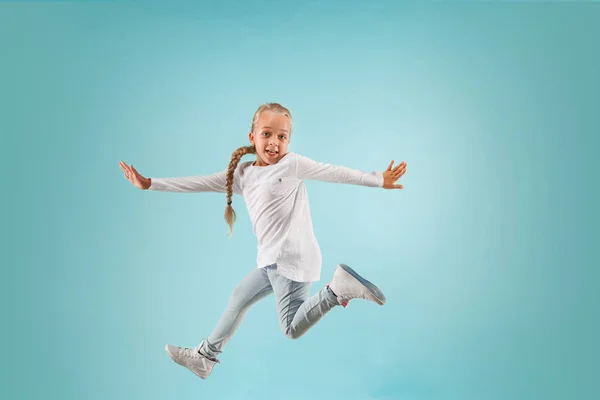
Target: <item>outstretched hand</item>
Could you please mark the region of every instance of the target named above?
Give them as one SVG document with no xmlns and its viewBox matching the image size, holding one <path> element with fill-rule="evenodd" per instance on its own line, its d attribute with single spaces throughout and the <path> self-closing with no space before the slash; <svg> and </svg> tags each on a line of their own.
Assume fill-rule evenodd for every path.
<svg viewBox="0 0 600 400">
<path fill-rule="evenodd" d="M 132 165 L 130 166 L 125 163 L 122 160 L 119 164 L 124 173 L 126 179 L 127 179 L 136 187 L 144 190 L 150 188 L 151 180 L 140 175 L 137 171 Z"/>
<path fill-rule="evenodd" d="M 392 169 L 395 160 L 392 160 L 387 169 L 383 174 L 384 179 L 383 188 L 388 189 L 403 189 L 403 186 L 399 184 L 394 183 L 406 172 L 406 163 L 402 162 Z"/>
</svg>

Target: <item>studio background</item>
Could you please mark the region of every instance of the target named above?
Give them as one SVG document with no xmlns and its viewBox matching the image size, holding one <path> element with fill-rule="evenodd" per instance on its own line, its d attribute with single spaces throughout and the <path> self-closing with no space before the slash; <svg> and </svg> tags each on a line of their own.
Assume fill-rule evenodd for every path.
<svg viewBox="0 0 600 400">
<path fill-rule="evenodd" d="M 307 1 L 295 4 L 277 1 L 226 2 L 24 2 L 0 2 L 0 122 L 2 161 L 2 380 L 0 397 L 7 399 L 182 399 L 592 399 L 598 392 L 598 224 L 599 74 L 600 8 L 590 2 L 475 2 Z M 241 197 L 233 197 L 238 219 L 231 239 L 223 215 L 226 195 L 141 192 L 126 181 L 117 163 L 123 159 L 148 177 L 171 177 L 213 173 L 226 168 L 232 151 L 246 143 L 253 111 L 263 102 L 279 102 L 291 110 L 295 125 L 290 150 L 315 159 L 368 171 L 383 170 L 392 159 L 409 163 L 401 192 L 307 181 L 315 231 L 323 252 L 322 280 L 313 286 L 313 293 L 327 283 L 337 263 L 347 263 L 382 288 L 389 301 L 383 308 L 360 300 L 335 310 L 296 342 L 280 333 L 272 295 L 252 308 L 209 379 L 204 382 L 170 360 L 164 350 L 165 343 L 193 347 L 209 334 L 222 312 L 233 287 L 255 266 L 256 241 Z"/>
</svg>

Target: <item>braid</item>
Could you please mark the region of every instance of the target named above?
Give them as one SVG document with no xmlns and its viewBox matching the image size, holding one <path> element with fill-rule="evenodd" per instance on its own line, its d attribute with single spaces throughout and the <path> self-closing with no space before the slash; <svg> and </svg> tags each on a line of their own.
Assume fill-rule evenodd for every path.
<svg viewBox="0 0 600 400">
<path fill-rule="evenodd" d="M 233 152 L 231 158 L 227 172 L 226 177 L 226 186 L 227 204 L 225 212 L 225 219 L 230 228 L 229 234 L 231 234 L 236 217 L 235 211 L 231 205 L 232 201 L 233 189 L 234 173 L 238 165 L 241 158 L 246 154 L 255 154 L 256 150 L 254 146 L 245 146 L 237 149 Z"/>
<path fill-rule="evenodd" d="M 226 175 L 226 186 L 227 204 L 225 212 L 225 219 L 230 228 L 229 234 L 231 234 L 236 217 L 235 211 L 231 205 L 232 201 L 234 173 L 242 156 L 249 154 L 257 154 L 254 145 L 237 148 L 232 154 L 228 169 Z M 252 119 L 251 132 L 253 132 L 256 124 L 260 116 L 263 111 L 275 111 L 280 112 L 287 116 L 291 121 L 291 114 L 289 110 L 283 106 L 277 103 L 265 103 L 258 108 Z"/>
</svg>

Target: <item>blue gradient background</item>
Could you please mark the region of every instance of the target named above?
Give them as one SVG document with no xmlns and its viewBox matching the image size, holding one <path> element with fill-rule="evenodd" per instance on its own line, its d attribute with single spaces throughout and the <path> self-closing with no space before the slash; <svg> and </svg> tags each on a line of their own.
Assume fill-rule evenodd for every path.
<svg viewBox="0 0 600 400">
<path fill-rule="evenodd" d="M 589 3 L 413 3 L 338 1 L 293 3 L 228 1 L 220 4 L 183 2 L 32 2 L 0 4 L 0 122 L 2 161 L 2 378 L 1 399 L 598 399 L 599 359 L 598 231 L 599 69 L 600 7 Z M 273 296 L 252 308 L 209 380 L 202 381 L 167 359 L 164 343 L 193 346 L 210 333 L 236 283 L 254 266 L 256 243 L 241 197 L 234 198 L 238 219 L 233 236 L 227 239 L 223 195 L 154 193 L 136 190 L 123 178 L 117 162 L 131 162 L 143 175 L 164 177 L 211 173 L 225 168 L 232 150 L 246 143 L 251 117 L 257 106 L 271 100 L 290 107 L 296 124 L 290 150 L 324 161 L 369 171 L 384 169 L 391 159 L 408 161 L 404 192 L 307 182 L 317 237 L 323 249 L 323 280 L 313 287 L 313 292 L 326 283 L 338 262 L 348 263 L 380 286 L 389 299 L 385 308 L 356 300 L 348 309 L 336 309 L 298 341 L 290 341 L 279 331 Z"/>
</svg>

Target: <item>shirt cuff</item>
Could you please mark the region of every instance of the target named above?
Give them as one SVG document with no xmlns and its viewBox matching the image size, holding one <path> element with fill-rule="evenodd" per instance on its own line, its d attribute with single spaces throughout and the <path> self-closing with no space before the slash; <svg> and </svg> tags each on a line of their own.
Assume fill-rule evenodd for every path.
<svg viewBox="0 0 600 400">
<path fill-rule="evenodd" d="M 384 183 L 383 172 L 379 171 L 376 171 L 377 183 L 377 187 L 378 187 L 382 188 Z"/>
<path fill-rule="evenodd" d="M 163 186 L 160 178 L 150 178 L 151 180 L 151 184 L 149 188 L 147 190 L 155 191 L 159 191 L 162 189 L 164 189 L 164 184 Z"/>
</svg>

